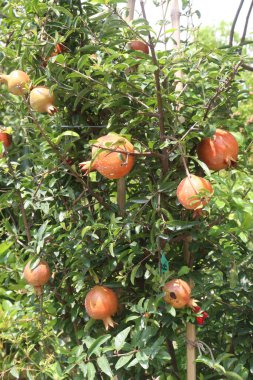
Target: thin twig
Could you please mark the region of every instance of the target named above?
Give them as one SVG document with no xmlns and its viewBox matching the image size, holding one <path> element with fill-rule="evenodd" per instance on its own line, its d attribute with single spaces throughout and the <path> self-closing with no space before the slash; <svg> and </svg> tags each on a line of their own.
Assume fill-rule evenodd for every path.
<svg viewBox="0 0 253 380">
<path fill-rule="evenodd" d="M 18 196 L 20 203 L 20 208 L 24 225 L 25 230 L 27 238 L 28 243 L 32 240 L 31 235 L 30 229 L 27 217 L 24 206 L 24 203 L 21 192 L 20 190 L 16 188 L 15 190 Z M 13 168 L 10 161 L 8 160 L 7 159 L 7 163 L 10 173 L 15 181 L 17 182 L 17 178 L 16 176 Z"/>
<path fill-rule="evenodd" d="M 31 118 L 34 124 L 40 132 L 50 146 L 56 154 L 61 161 L 68 169 L 69 174 L 76 178 L 76 179 L 82 186 L 85 192 L 88 189 L 91 195 L 99 201 L 99 203 L 103 205 L 106 209 L 110 209 L 110 206 L 105 202 L 101 196 L 92 191 L 92 190 L 88 184 L 86 184 L 81 175 L 78 174 L 72 167 L 68 162 L 68 159 L 61 152 L 61 151 L 57 145 L 53 143 L 44 130 L 40 125 L 37 119 L 32 111 L 28 101 L 26 101 L 27 106 L 30 118 Z"/>
<path fill-rule="evenodd" d="M 252 0 L 246 17 L 245 24 L 242 37 L 240 43 L 240 45 L 244 45 L 242 44 L 244 43 L 247 31 L 249 19 L 253 6 L 253 0 Z"/>
<path fill-rule="evenodd" d="M 233 46 L 233 42 L 235 26 L 240 13 L 242 7 L 244 2 L 244 0 L 241 0 L 241 1 L 238 8 L 234 19 L 232 24 L 230 33 L 229 42 L 229 46 Z"/>
<path fill-rule="evenodd" d="M 164 142 L 166 138 L 165 135 L 165 127 L 164 112 L 163 107 L 162 94 L 160 80 L 160 69 L 159 64 L 156 57 L 155 49 L 150 32 L 148 34 L 149 43 L 152 59 L 153 65 L 157 66 L 157 70 L 154 72 L 156 87 L 156 94 L 158 111 L 159 117 L 158 115 L 160 134 L 160 138 L 161 142 Z M 168 169 L 168 150 L 167 148 L 163 148 L 163 156 L 161 159 L 162 167 L 162 171 L 164 175 L 167 173 Z M 142 9 L 143 18 L 147 21 L 147 20 L 144 3 L 143 0 L 140 0 L 141 9 Z"/>
<path fill-rule="evenodd" d="M 62 67 L 63 69 L 67 69 L 73 72 L 78 74 L 82 77 L 105 88 L 109 91 L 109 89 L 106 83 L 101 82 L 93 78 L 92 77 L 70 67 L 59 63 L 60 62 L 56 62 L 58 66 Z M 128 93 L 121 91 L 117 89 L 115 92 L 124 96 L 128 98 L 147 109 L 149 109 L 149 106 L 148 106 L 140 100 L 132 95 Z"/>
<path fill-rule="evenodd" d="M 204 106 L 206 110 L 203 117 L 204 122 L 207 118 L 210 111 L 214 108 L 214 104 L 217 99 L 222 92 L 226 92 L 230 87 L 231 83 L 238 72 L 239 68 L 242 64 L 242 63 L 241 59 L 234 67 L 233 70 L 227 78 L 217 89 L 215 93 L 208 101 L 205 106 Z"/>
<path fill-rule="evenodd" d="M 169 355 L 170 353 L 172 368 L 173 366 L 174 373 L 173 373 L 177 380 L 180 380 L 180 376 L 177 374 L 179 373 L 178 368 L 175 352 L 174 345 L 173 347 L 173 342 L 171 340 L 167 339 L 167 344 Z"/>
<path fill-rule="evenodd" d="M 247 65 L 249 64 L 242 63 L 241 65 L 244 69 L 248 71 L 252 71 L 253 73 L 253 66 Z"/>
<path fill-rule="evenodd" d="M 164 156 L 163 155 L 157 152 L 139 152 L 133 151 L 135 152 L 130 152 L 118 149 L 106 147 L 100 145 L 92 144 L 93 147 L 96 147 L 104 150 L 108 150 L 108 151 L 120 153 L 132 156 L 152 156 L 160 158 Z"/>
</svg>

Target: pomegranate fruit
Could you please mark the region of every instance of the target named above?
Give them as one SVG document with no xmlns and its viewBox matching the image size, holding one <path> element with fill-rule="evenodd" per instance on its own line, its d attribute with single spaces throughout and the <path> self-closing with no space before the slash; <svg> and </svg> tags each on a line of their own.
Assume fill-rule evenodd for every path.
<svg viewBox="0 0 253 380">
<path fill-rule="evenodd" d="M 133 145 L 125 138 L 115 133 L 110 133 L 107 135 L 99 138 L 92 148 L 92 160 L 81 163 L 79 165 L 81 169 L 86 175 L 93 170 L 97 170 L 100 174 L 109 179 L 117 179 L 126 176 L 131 170 L 134 164 L 135 159 L 133 155 L 129 155 L 128 153 L 133 153 L 134 149 Z M 110 149 L 115 150 L 110 152 Z M 122 154 L 122 151 L 127 152 Z M 101 149 L 106 148 L 103 150 Z"/>
<path fill-rule="evenodd" d="M 149 54 L 149 47 L 145 42 L 138 40 L 134 40 L 130 42 L 129 43 L 129 49 L 137 51 L 140 51 L 146 54 Z"/>
<path fill-rule="evenodd" d="M 210 200 L 210 199 L 213 194 L 213 189 L 210 183 L 206 179 L 191 174 L 185 178 L 181 181 L 177 188 L 177 197 L 179 202 L 187 209 L 191 209 L 195 210 L 203 208 Z"/>
<path fill-rule="evenodd" d="M 55 100 L 54 95 L 51 93 L 49 88 L 43 86 L 39 86 L 34 88 L 33 88 L 31 92 L 30 93 L 30 102 L 31 108 L 35 111 L 42 113 L 47 113 L 50 115 L 52 115 L 57 112 L 57 108 L 54 106 Z"/>
<path fill-rule="evenodd" d="M 193 307 L 193 312 L 199 315 L 195 316 L 196 323 L 200 326 L 203 326 L 205 323 L 205 318 L 206 320 L 209 316 L 208 313 L 202 310 L 201 310 L 200 306 L 196 305 L 198 306 Z"/>
<path fill-rule="evenodd" d="M 173 306 L 174 308 L 179 309 L 186 307 L 184 306 L 192 307 L 196 306 L 195 300 L 191 299 L 191 289 L 187 282 L 184 281 L 180 279 L 174 279 L 165 284 L 163 290 L 165 294 L 164 297 L 164 301 L 169 304 Z"/>
<path fill-rule="evenodd" d="M 12 137 L 11 134 L 8 133 L 4 130 L 6 129 L 0 128 L 0 140 L 3 144 L 5 148 L 7 148 L 11 145 L 12 141 Z"/>
<path fill-rule="evenodd" d="M 20 70 L 14 70 L 16 71 L 12 71 L 9 75 L 1 74 L 0 75 L 0 83 L 4 83 L 7 84 L 8 90 L 11 93 L 15 95 L 23 95 L 28 89 L 30 83 L 30 79 L 28 75 L 24 72 Z"/>
<path fill-rule="evenodd" d="M 108 287 L 102 286 L 97 285 L 90 290 L 86 296 L 85 301 L 85 308 L 88 315 L 92 318 L 96 320 L 102 320 L 104 324 L 106 330 L 108 330 L 110 326 L 114 327 L 115 323 L 111 317 L 117 312 L 118 306 L 118 300 L 116 295 L 114 291 Z"/>
<path fill-rule="evenodd" d="M 197 148 L 197 154 L 200 160 L 204 162 L 208 167 L 210 169 L 215 170 L 219 170 L 227 168 L 235 164 L 237 160 L 238 154 L 238 144 L 236 140 L 232 134 L 227 131 L 217 128 L 213 138 L 206 138 L 201 141 Z"/>
<path fill-rule="evenodd" d="M 28 284 L 34 286 L 35 293 L 39 295 L 42 294 L 42 286 L 48 282 L 51 276 L 50 268 L 49 267 L 46 261 L 42 260 L 41 259 L 37 266 L 33 269 L 30 267 L 31 261 L 28 262 L 25 267 L 24 270 L 23 274 L 25 279 Z"/>
</svg>

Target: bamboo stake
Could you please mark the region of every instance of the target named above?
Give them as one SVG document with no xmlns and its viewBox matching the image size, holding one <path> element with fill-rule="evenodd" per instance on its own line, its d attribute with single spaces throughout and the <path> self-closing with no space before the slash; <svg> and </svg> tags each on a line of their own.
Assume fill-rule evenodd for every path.
<svg viewBox="0 0 253 380">
<path fill-rule="evenodd" d="M 171 5 L 171 14 L 172 28 L 175 29 L 174 34 L 173 32 L 174 48 L 178 50 L 179 50 L 181 45 L 180 40 L 180 13 L 178 0 L 172 0 Z M 181 70 L 180 70 L 175 73 L 176 80 L 177 82 L 175 90 L 177 92 L 181 92 L 183 88 L 183 83 L 178 79 L 182 79 L 183 75 Z"/>
<path fill-rule="evenodd" d="M 191 324 L 192 323 L 187 323 L 186 329 L 187 343 L 187 380 L 195 380 L 196 378 L 196 366 L 195 362 L 196 358 L 195 346 L 194 343 L 196 340 L 196 334 L 195 325 Z"/>
<path fill-rule="evenodd" d="M 123 177 L 117 180 L 117 202 L 119 211 L 119 215 L 123 217 L 125 213 L 126 195 L 126 182 L 125 177 Z M 128 16 L 126 17 L 126 21 L 128 22 L 132 21 L 134 17 L 135 1 L 136 0 L 128 0 Z"/>
<path fill-rule="evenodd" d="M 127 5 L 128 11 L 128 15 L 126 19 L 127 22 L 129 22 L 133 20 L 134 16 L 135 2 L 137 0 L 128 0 L 128 7 Z"/>
<path fill-rule="evenodd" d="M 187 343 L 186 347 L 187 353 L 187 380 L 196 380 L 196 348 L 195 350 L 196 332 L 195 325 L 191 324 L 192 323 L 187 323 L 186 328 L 186 339 Z M 180 49 L 180 15 L 179 4 L 178 0 L 171 0 L 171 14 L 172 28 L 175 29 L 173 36 L 174 44 L 174 48 L 178 50 Z M 181 80 L 183 76 L 182 71 L 180 70 L 175 73 L 176 85 L 175 92 L 181 93 L 183 89 L 183 84 Z M 187 265 L 190 267 L 192 266 L 191 257 L 188 247 L 189 247 L 189 242 L 184 243 L 184 250 L 188 255 Z M 184 122 L 184 117 L 179 117 L 178 119 L 180 123 Z M 179 102 L 177 109 L 180 110 L 181 106 Z M 192 285 L 192 281 L 190 279 L 190 285 Z"/>
</svg>

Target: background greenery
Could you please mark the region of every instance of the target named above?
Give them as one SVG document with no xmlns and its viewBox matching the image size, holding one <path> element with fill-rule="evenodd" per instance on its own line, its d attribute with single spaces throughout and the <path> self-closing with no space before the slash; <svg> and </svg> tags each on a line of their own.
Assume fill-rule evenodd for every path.
<svg viewBox="0 0 253 380">
<path fill-rule="evenodd" d="M 214 363 L 208 351 L 199 355 L 197 367 L 198 379 L 253 379 L 252 328 L 252 279 L 253 221 L 252 130 L 253 76 L 238 65 L 248 51 L 228 46 L 226 29 L 212 40 L 212 30 L 202 32 L 190 27 L 184 28 L 180 53 L 171 48 L 164 50 L 164 39 L 171 44 L 173 30 L 167 24 L 158 35 L 143 18 L 134 20 L 130 28 L 123 18 L 122 7 L 117 11 L 116 1 L 11 0 L 1 2 L 0 29 L 0 70 L 7 73 L 20 68 L 30 75 L 34 85 L 45 84 L 55 91 L 59 113 L 52 117 L 31 113 L 25 100 L 8 93 L 5 86 L 0 87 L 0 121 L 4 126 L 13 128 L 13 143 L 7 155 L 1 159 L 0 232 L 2 242 L 0 246 L 0 366 L 2 379 L 108 379 L 128 380 L 158 379 L 163 380 L 184 379 L 186 367 L 185 344 L 185 326 L 187 321 L 196 321 L 190 309 L 176 311 L 162 301 L 162 285 L 171 278 L 194 279 L 193 295 L 209 315 L 206 326 L 197 328 L 197 338 L 209 346 L 215 358 Z M 109 181 L 95 172 L 84 178 L 78 168 L 79 163 L 90 157 L 90 141 L 111 131 L 129 136 L 137 151 L 168 152 L 169 171 L 163 175 L 158 157 L 138 157 L 134 168 L 127 178 L 127 195 L 126 216 L 119 217 L 116 198 L 116 181 Z M 196 157 L 196 146 L 202 137 L 211 136 L 217 127 L 227 129 L 235 135 L 240 146 L 239 165 L 229 171 L 211 172 Z M 197 220 L 176 201 L 176 189 L 181 179 L 185 177 L 182 156 L 186 159 L 191 172 L 209 179 L 214 187 L 215 193 L 202 218 Z M 99 282 L 117 291 L 120 305 L 115 321 L 119 324 L 106 334 L 102 322 L 89 319 L 84 308 L 84 298 L 89 289 Z M 44 290 L 43 311 L 31 287 L 26 285 L 22 277 L 23 269 L 28 259 L 42 257 L 50 264 L 54 276 Z M 149 31 L 156 46 L 157 63 L 145 54 L 128 51 L 128 40 L 141 37 L 147 40 Z M 161 87 L 166 136 L 165 141 L 161 141 L 157 112 L 157 91 L 154 73 L 158 74 Z M 45 68 L 43 62 L 53 51 L 57 42 L 63 43 L 69 51 L 50 59 Z M 175 72 L 183 71 L 183 92 L 175 93 Z M 185 264 L 183 252 L 189 244 L 193 265 L 192 270 Z M 162 253 L 169 262 L 169 271 L 163 274 L 160 270 Z M 183 16 L 189 15 L 189 3 L 184 1 Z M 66 163 L 65 158 L 73 159 L 73 166 Z M 184 116 L 185 122 L 179 123 L 178 116 Z"/>
</svg>

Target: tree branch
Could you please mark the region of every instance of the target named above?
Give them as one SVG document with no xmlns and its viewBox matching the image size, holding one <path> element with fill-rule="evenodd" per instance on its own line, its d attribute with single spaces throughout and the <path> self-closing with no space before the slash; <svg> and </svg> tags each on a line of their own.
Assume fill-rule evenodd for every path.
<svg viewBox="0 0 253 380">
<path fill-rule="evenodd" d="M 175 376 L 177 380 L 180 380 L 180 376 L 177 374 L 179 373 L 178 368 L 175 352 L 175 350 L 173 344 L 171 340 L 168 339 L 166 340 L 169 354 L 170 354 L 172 366 L 174 371 L 174 376 Z"/>
<path fill-rule="evenodd" d="M 249 71 L 253 71 L 253 66 L 247 65 L 249 64 L 242 63 L 241 65 L 245 70 Z"/>
<path fill-rule="evenodd" d="M 241 0 L 240 4 L 238 8 L 234 19 L 232 24 L 229 38 L 229 46 L 233 46 L 233 42 L 235 26 L 240 13 L 242 7 L 244 2 L 244 0 Z"/>
<path fill-rule="evenodd" d="M 207 118 L 210 111 L 214 108 L 214 104 L 217 99 L 222 92 L 226 92 L 229 88 L 234 78 L 238 71 L 240 66 L 242 66 L 242 62 L 241 60 L 234 66 L 233 70 L 227 78 L 217 89 L 215 93 L 208 101 L 204 107 L 206 110 L 203 117 L 204 122 Z"/>
<path fill-rule="evenodd" d="M 100 145 L 92 144 L 93 147 L 96 147 L 101 149 L 106 150 L 113 152 L 121 153 L 126 155 L 135 156 L 152 156 L 160 158 L 164 156 L 163 155 L 157 152 L 139 152 L 133 151 L 135 152 L 129 152 L 127 151 L 114 148 L 106 147 Z"/>
<path fill-rule="evenodd" d="M 20 207 L 23 221 L 27 238 L 28 243 L 32 240 L 31 235 L 30 229 L 26 213 L 25 211 L 24 204 L 21 192 L 19 189 L 15 189 L 16 192 L 19 198 L 20 203 Z M 7 164 L 9 168 L 9 170 L 14 180 L 17 182 L 17 179 L 14 170 L 8 158 L 7 160 Z"/>
<path fill-rule="evenodd" d="M 242 37 L 241 40 L 240 45 L 244 45 L 242 44 L 244 43 L 247 31 L 249 19 L 253 6 L 253 0 L 252 0 L 246 17 L 245 24 Z"/>
<path fill-rule="evenodd" d="M 99 203 L 103 205 L 106 209 L 110 209 L 110 206 L 105 202 L 101 196 L 92 191 L 92 190 L 89 185 L 85 183 L 81 175 L 78 174 L 72 167 L 68 162 L 66 157 L 61 152 L 61 151 L 57 145 L 52 142 L 44 130 L 40 125 L 33 112 L 32 111 L 28 101 L 26 101 L 27 106 L 30 118 L 31 118 L 34 124 L 40 132 L 50 146 L 56 154 L 61 161 L 68 168 L 69 174 L 76 178 L 76 179 L 82 186 L 85 192 L 88 190 L 93 197 L 97 199 Z"/>
<path fill-rule="evenodd" d="M 156 95 L 157 99 L 158 115 L 160 134 L 160 138 L 161 142 L 164 142 L 166 138 L 165 135 L 165 127 L 164 114 L 162 97 L 160 79 L 160 71 L 159 64 L 156 57 L 155 50 L 155 49 L 150 32 L 149 31 L 148 36 L 150 49 L 151 51 L 152 61 L 155 66 L 157 66 L 157 70 L 154 72 L 156 87 Z M 162 170 L 163 174 L 166 174 L 168 170 L 168 152 L 167 148 L 163 148 L 163 157 L 161 158 Z M 140 0 L 141 9 L 142 9 L 143 18 L 147 21 L 147 20 L 144 3 L 143 0 Z"/>
</svg>

